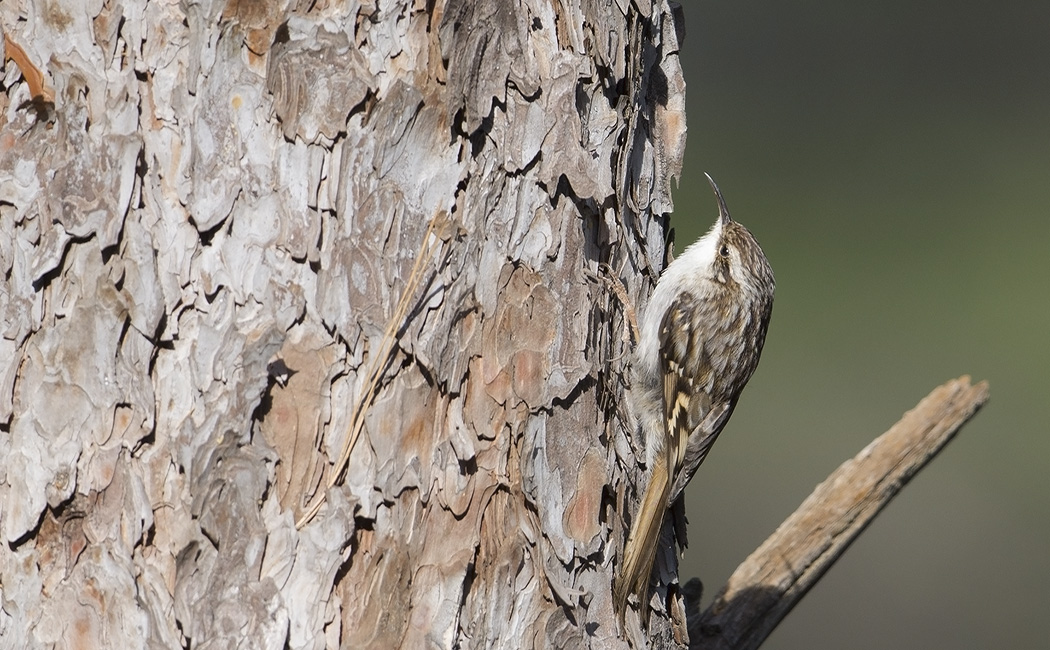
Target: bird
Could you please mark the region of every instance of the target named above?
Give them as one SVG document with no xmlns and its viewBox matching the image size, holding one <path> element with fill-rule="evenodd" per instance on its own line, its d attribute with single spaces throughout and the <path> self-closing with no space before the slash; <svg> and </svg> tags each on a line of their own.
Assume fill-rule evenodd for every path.
<svg viewBox="0 0 1050 650">
<path fill-rule="evenodd" d="M 624 547 L 620 571 L 613 585 L 614 603 L 622 623 L 626 614 L 629 598 L 633 593 L 645 611 L 651 572 L 658 548 L 663 519 L 698 469 L 735 409 L 738 399 L 758 365 L 772 311 L 775 288 L 774 273 L 758 242 L 747 228 L 732 219 L 720 189 L 710 175 L 704 173 L 718 201 L 718 218 L 710 229 L 665 268 L 643 313 L 638 341 L 631 364 L 631 385 L 628 397 L 638 432 L 643 440 L 648 483 Z"/>
</svg>

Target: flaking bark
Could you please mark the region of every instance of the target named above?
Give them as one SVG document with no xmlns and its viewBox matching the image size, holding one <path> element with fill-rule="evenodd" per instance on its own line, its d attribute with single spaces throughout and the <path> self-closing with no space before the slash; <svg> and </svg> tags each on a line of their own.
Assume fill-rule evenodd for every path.
<svg viewBox="0 0 1050 650">
<path fill-rule="evenodd" d="M 238 2 L 233 0 L 48 2 L 0 3 L 0 28 L 13 46 L 0 78 L 0 313 L 0 459 L 0 633 L 5 647 L 244 648 L 427 647 L 623 647 L 609 601 L 613 574 L 640 471 L 620 413 L 629 345 L 622 303 L 609 292 L 603 263 L 624 281 L 630 301 L 641 305 L 663 261 L 665 220 L 684 145 L 684 93 L 675 20 L 666 2 Z M 433 217 L 444 215 L 449 227 L 428 236 L 435 254 L 414 286 L 408 282 Z M 364 425 L 341 476 L 331 480 L 356 413 Z M 394 326 L 389 357 L 380 354 L 397 303 L 407 293 L 410 309 Z M 360 399 L 375 359 L 382 373 L 374 397 Z M 295 524 L 323 493 L 323 506 L 299 529 Z"/>
</svg>

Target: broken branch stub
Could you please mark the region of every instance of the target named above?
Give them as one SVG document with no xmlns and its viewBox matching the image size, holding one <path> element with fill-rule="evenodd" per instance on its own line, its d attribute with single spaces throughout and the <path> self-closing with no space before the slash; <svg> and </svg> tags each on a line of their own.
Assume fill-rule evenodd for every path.
<svg viewBox="0 0 1050 650">
<path fill-rule="evenodd" d="M 739 566 L 705 612 L 690 622 L 691 647 L 709 650 L 744 650 L 757 648 L 802 597 L 911 478 L 934 457 L 989 398 L 987 381 L 972 385 L 967 375 L 936 388 L 890 429 L 834 471 L 765 542 Z"/>
</svg>

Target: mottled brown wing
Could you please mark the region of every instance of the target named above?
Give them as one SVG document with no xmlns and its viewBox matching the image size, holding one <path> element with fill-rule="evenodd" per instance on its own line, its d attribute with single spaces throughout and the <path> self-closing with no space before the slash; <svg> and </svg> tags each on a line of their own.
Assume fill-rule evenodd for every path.
<svg viewBox="0 0 1050 650">
<path fill-rule="evenodd" d="M 701 423 L 690 432 L 681 465 L 668 493 L 668 505 L 672 504 L 679 496 L 705 459 L 711 447 L 732 413 L 733 404 L 726 402 L 721 402 L 712 407 Z"/>
<path fill-rule="evenodd" d="M 710 333 L 703 328 L 716 322 L 720 316 L 714 304 L 708 304 L 688 292 L 683 292 L 672 304 L 665 315 L 661 325 L 660 346 L 664 386 L 664 413 L 668 444 L 666 448 L 670 472 L 671 488 L 668 495 L 668 505 L 676 500 L 703 460 L 732 410 L 732 404 L 712 404 L 710 395 L 712 388 L 712 365 L 708 357 L 704 337 Z"/>
<path fill-rule="evenodd" d="M 701 308 L 699 302 L 692 293 L 683 292 L 672 303 L 663 318 L 660 333 L 661 363 L 664 381 L 663 392 L 663 401 L 669 472 L 673 483 L 684 456 L 688 434 L 699 421 L 699 415 L 701 388 L 698 384 L 704 368 L 708 368 L 696 316 Z"/>
</svg>

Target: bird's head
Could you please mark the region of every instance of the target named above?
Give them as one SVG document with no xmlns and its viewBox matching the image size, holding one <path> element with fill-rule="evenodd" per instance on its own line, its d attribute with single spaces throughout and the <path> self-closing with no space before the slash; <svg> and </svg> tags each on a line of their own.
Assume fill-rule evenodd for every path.
<svg viewBox="0 0 1050 650">
<path fill-rule="evenodd" d="M 690 261 L 714 282 L 728 286 L 735 285 L 746 291 L 772 295 L 775 285 L 773 272 L 758 242 L 747 228 L 732 219 L 724 198 L 713 178 L 704 173 L 717 199 L 718 207 L 718 217 L 711 229 L 684 254 L 694 256 Z"/>
</svg>

